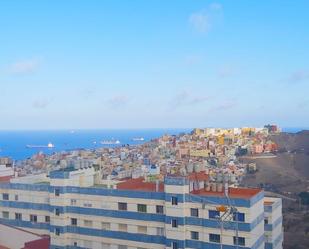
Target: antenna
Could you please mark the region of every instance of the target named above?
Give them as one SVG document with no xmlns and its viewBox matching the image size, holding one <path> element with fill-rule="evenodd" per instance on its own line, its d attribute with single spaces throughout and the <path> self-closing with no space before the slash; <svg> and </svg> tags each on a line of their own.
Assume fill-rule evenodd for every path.
<svg viewBox="0 0 309 249">
<path fill-rule="evenodd" d="M 202 202 L 202 209 L 205 209 L 206 205 L 206 203 L 213 204 L 217 205 L 216 210 L 223 214 L 217 217 L 218 222 L 220 225 L 220 232 L 221 230 L 220 239 L 220 249 L 223 249 L 223 237 L 224 223 L 233 220 L 235 216 L 236 227 L 235 231 L 236 239 L 236 249 L 240 248 L 239 247 L 238 242 L 238 211 L 236 207 L 231 204 L 231 201 L 229 197 L 228 184 L 229 183 L 225 183 L 224 188 L 224 194 L 227 200 L 227 205 L 220 205 L 217 203 L 212 201 L 206 200 L 203 198 L 199 196 L 194 194 L 189 194 L 201 200 Z M 193 198 L 190 198 L 191 202 L 197 202 L 191 199 Z"/>
</svg>

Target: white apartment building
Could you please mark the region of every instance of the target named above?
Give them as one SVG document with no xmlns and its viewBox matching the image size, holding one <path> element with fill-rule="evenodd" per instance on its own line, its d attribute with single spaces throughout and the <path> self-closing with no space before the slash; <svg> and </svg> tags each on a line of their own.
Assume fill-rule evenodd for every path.
<svg viewBox="0 0 309 249">
<path fill-rule="evenodd" d="M 264 197 L 264 192 L 259 189 L 237 188 L 230 188 L 224 192 L 207 191 L 205 186 L 207 178 L 203 172 L 188 177 L 178 176 L 166 176 L 163 182 L 146 182 L 143 178 L 131 179 L 119 183 L 112 189 L 95 182 L 96 171 L 92 168 L 75 170 L 71 168 L 50 172 L 49 176 L 34 177 L 22 178 L 16 178 L 8 183 L 0 183 L 0 223 L 13 226 L 19 227 L 37 234 L 48 234 L 51 239 L 50 249 L 92 248 L 97 249 L 178 249 L 183 248 L 238 249 L 259 249 L 282 248 L 282 224 L 278 220 L 282 221 L 281 208 L 281 200 L 274 198 L 270 199 Z M 224 208 L 229 211 L 231 206 L 234 210 L 233 215 L 229 215 L 224 222 L 219 222 L 219 217 L 224 216 Z M 228 192 L 229 200 L 224 194 Z"/>
</svg>

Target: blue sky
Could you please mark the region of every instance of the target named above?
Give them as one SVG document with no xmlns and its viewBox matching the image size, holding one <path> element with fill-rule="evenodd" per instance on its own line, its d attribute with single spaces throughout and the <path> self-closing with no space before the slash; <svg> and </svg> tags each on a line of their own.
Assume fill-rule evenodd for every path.
<svg viewBox="0 0 309 249">
<path fill-rule="evenodd" d="M 204 0 L 170 1 L 133 0 L 129 1 L 12 1 L 0 1 L 0 76 L 1 94 L 0 101 L 1 129 L 151 128 L 166 127 L 172 128 L 217 126 L 224 127 L 253 125 L 260 126 L 266 123 L 275 123 L 287 127 L 308 127 L 309 113 L 309 15 L 309 1 L 304 0 L 252 1 L 243 0 L 229 1 L 208 1 Z"/>
</svg>

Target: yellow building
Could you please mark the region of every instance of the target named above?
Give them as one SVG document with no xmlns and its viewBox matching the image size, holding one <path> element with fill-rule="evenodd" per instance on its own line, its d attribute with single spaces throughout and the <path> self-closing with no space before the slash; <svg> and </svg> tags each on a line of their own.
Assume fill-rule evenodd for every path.
<svg viewBox="0 0 309 249">
<path fill-rule="evenodd" d="M 190 156 L 195 157 L 209 157 L 210 152 L 211 154 L 210 150 L 205 149 L 203 150 L 190 150 Z"/>
</svg>

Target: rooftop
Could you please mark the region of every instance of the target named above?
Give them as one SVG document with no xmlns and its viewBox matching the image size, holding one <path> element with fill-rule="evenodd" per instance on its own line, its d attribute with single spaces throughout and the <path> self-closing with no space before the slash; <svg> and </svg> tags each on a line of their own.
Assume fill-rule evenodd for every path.
<svg viewBox="0 0 309 249">
<path fill-rule="evenodd" d="M 270 206 L 275 202 L 269 201 L 264 201 L 264 205 L 266 206 Z"/>
<path fill-rule="evenodd" d="M 122 182 L 117 184 L 117 189 L 126 190 L 135 190 L 152 192 L 156 192 L 156 182 L 146 182 L 143 177 L 139 177 L 141 178 L 132 179 L 126 180 L 128 181 Z M 163 182 L 159 182 L 159 187 L 158 192 L 164 192 L 164 186 Z"/>
<path fill-rule="evenodd" d="M 50 241 L 49 243 L 50 239 L 48 235 L 40 235 L 20 228 L 5 224 L 0 223 L 0 249 L 6 249 L 10 248 L 12 249 L 27 248 L 31 249 L 32 248 L 36 248 L 45 249 L 49 248 Z"/>
<path fill-rule="evenodd" d="M 143 177 L 139 177 L 141 178 L 133 179 L 129 179 L 123 182 L 117 184 L 117 189 L 126 190 L 146 191 L 149 192 L 156 192 L 156 182 L 149 182 L 145 181 Z M 232 198 L 242 198 L 249 199 L 263 191 L 261 189 L 253 188 L 231 188 L 230 186 L 229 191 L 229 196 Z M 213 196 L 224 197 L 225 195 L 223 191 L 222 192 L 214 191 L 208 191 L 204 189 L 199 189 L 201 190 L 197 190 L 191 191 L 191 194 L 207 196 Z M 199 172 L 196 177 L 200 179 L 204 180 L 207 175 L 204 174 L 204 172 Z M 158 192 L 164 192 L 164 184 L 163 182 L 159 182 L 159 187 Z M 187 178 L 192 179 L 196 179 L 195 176 L 191 175 Z"/>
<path fill-rule="evenodd" d="M 3 183 L 11 181 L 9 180 L 14 176 L 3 176 L 1 177 L 0 178 L 0 183 Z"/>
<path fill-rule="evenodd" d="M 229 192 L 228 190 L 229 197 L 234 198 L 242 198 L 249 199 L 263 191 L 261 189 L 251 188 L 233 188 L 229 187 Z M 224 192 L 207 191 L 204 189 L 199 189 L 201 190 L 196 190 L 191 192 L 191 193 L 196 195 L 213 196 L 220 196 L 224 197 Z"/>
</svg>

